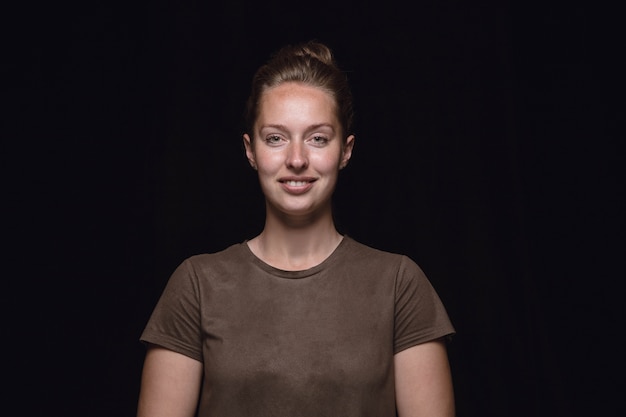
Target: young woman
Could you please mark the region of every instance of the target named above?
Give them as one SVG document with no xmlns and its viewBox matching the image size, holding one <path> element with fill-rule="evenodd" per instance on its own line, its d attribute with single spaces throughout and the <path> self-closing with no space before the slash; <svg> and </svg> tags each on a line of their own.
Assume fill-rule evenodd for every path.
<svg viewBox="0 0 626 417">
<path fill-rule="evenodd" d="M 410 416 L 449 417 L 454 415 L 453 390 L 445 342 L 455 332 L 439 298 L 420 268 L 407 257 L 370 248 L 336 231 L 330 202 L 340 171 L 351 158 L 355 139 L 351 133 L 352 99 L 345 74 L 337 68 L 330 50 L 323 44 L 312 42 L 280 49 L 255 75 L 247 108 L 247 128 L 243 137 L 247 159 L 257 172 L 266 203 L 266 221 L 260 235 L 214 254 L 196 255 L 184 261 L 172 275 L 142 335 L 147 347 L 137 417 L 210 417 L 283 417 L 379 417 Z"/>
</svg>

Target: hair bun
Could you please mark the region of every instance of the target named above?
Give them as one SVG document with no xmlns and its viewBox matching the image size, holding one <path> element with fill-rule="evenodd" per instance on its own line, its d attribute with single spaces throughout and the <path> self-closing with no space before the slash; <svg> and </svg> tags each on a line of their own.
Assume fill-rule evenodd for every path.
<svg viewBox="0 0 626 417">
<path fill-rule="evenodd" d="M 288 55 L 302 57 L 310 57 L 330 66 L 336 66 L 335 60 L 331 50 L 326 45 L 314 40 L 285 47 L 280 50 L 278 54 L 284 56 Z"/>
</svg>

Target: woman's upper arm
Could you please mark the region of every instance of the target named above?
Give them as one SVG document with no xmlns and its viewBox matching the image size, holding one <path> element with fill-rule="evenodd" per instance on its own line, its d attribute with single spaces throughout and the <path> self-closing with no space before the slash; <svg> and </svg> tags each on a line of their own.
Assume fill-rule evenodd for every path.
<svg viewBox="0 0 626 417">
<path fill-rule="evenodd" d="M 453 417 L 455 413 L 454 398 L 452 381 L 445 343 L 442 339 L 417 345 L 397 353 L 394 357 L 394 364 L 397 408 L 399 417 L 415 417 L 419 416 L 438 417 Z"/>
<path fill-rule="evenodd" d="M 189 357 L 155 345 L 148 346 L 142 374 L 137 417 L 194 417 L 196 410 L 201 386 L 203 367 L 202 363 Z"/>
</svg>

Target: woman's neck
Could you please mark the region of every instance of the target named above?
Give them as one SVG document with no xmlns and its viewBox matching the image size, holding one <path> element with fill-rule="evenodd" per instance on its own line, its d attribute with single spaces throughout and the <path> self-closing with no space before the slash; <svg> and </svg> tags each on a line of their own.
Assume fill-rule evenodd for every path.
<svg viewBox="0 0 626 417">
<path fill-rule="evenodd" d="M 343 237 L 336 230 L 331 213 L 317 218 L 311 217 L 303 219 L 287 219 L 270 215 L 266 216 L 265 226 L 262 232 L 256 237 L 248 242 L 251 251 L 259 258 L 265 262 L 277 268 L 285 270 L 304 270 L 320 264 L 336 249 Z"/>
</svg>

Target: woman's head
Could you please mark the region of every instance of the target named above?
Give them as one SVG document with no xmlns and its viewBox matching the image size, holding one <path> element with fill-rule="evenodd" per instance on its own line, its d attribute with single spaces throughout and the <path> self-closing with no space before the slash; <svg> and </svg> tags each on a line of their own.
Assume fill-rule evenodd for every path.
<svg viewBox="0 0 626 417">
<path fill-rule="evenodd" d="M 251 92 L 246 105 L 245 122 L 246 133 L 253 137 L 254 126 L 259 114 L 259 103 L 264 92 L 272 87 L 276 87 L 286 82 L 295 82 L 322 89 L 335 98 L 337 118 L 343 130 L 344 140 L 351 133 L 353 118 L 353 104 L 351 92 L 346 75 L 338 68 L 331 51 L 326 45 L 315 41 L 284 47 L 274 54 L 268 62 L 257 70 L 252 81 Z"/>
</svg>

